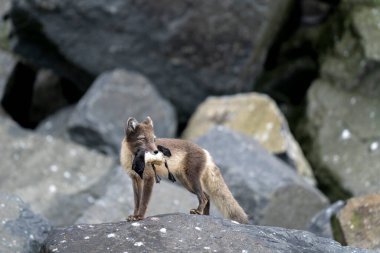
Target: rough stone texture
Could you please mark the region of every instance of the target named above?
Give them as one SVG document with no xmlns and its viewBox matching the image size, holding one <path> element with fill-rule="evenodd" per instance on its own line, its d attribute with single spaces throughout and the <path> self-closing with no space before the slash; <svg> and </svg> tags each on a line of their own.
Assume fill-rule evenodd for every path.
<svg viewBox="0 0 380 253">
<path fill-rule="evenodd" d="M 249 252 L 266 253 L 270 252 L 293 253 L 349 253 L 359 253 L 372 252 L 368 250 L 342 246 L 333 240 L 316 236 L 309 232 L 279 228 L 237 224 L 228 220 L 206 216 L 178 214 L 172 214 L 147 218 L 142 221 L 130 223 L 126 222 L 100 224 L 94 225 L 83 224 L 64 228 L 57 228 L 51 233 L 46 241 L 41 253 L 57 252 L 61 253 L 84 252 L 186 252 Z"/>
<path fill-rule="evenodd" d="M 17 63 L 16 59 L 9 53 L 4 51 L 0 49 L 0 101 L 1 101 L 4 95 L 7 83 L 12 74 L 15 67 Z"/>
<path fill-rule="evenodd" d="M 203 134 L 213 127 L 219 125 L 223 125 L 242 133 L 244 133 L 254 138 L 269 151 L 273 153 L 285 153 L 294 161 L 297 172 L 305 178 L 312 184 L 316 183 L 310 166 L 298 144 L 292 135 L 290 131 L 286 120 L 274 101 L 269 97 L 265 95 L 257 93 L 248 93 L 230 96 L 210 97 L 198 107 L 196 111 L 192 116 L 185 131 L 184 129 L 183 137 L 187 139 L 193 139 Z"/>
<path fill-rule="evenodd" d="M 37 132 L 44 135 L 49 135 L 60 138 L 65 140 L 69 140 L 70 138 L 68 131 L 68 122 L 70 118 L 71 115 L 75 109 L 75 106 L 68 106 L 58 111 L 51 116 L 42 121 L 38 126 L 37 125 L 36 132 Z"/>
<path fill-rule="evenodd" d="M 30 253 L 39 251 L 43 242 L 47 237 L 51 227 L 47 220 L 31 211 L 28 206 L 19 197 L 3 193 L 0 193 L 0 252 L 5 253 L 9 252 L 16 253 Z"/>
<path fill-rule="evenodd" d="M 317 213 L 311 220 L 309 225 L 308 226 L 307 230 L 319 236 L 333 239 L 334 237 L 331 222 L 332 217 L 333 217 L 344 207 L 345 203 L 344 201 L 340 200 L 341 201 L 337 201 L 331 205 Z"/>
<path fill-rule="evenodd" d="M 349 199 L 346 205 L 339 213 L 337 217 L 342 231 L 345 242 L 350 245 L 367 248 L 380 250 L 380 193 Z"/>
<path fill-rule="evenodd" d="M 155 125 L 155 134 L 160 137 L 171 137 L 175 135 L 177 122 L 174 109 L 168 102 L 160 97 L 156 90 L 146 78 L 139 74 L 132 72 L 119 69 L 102 74 L 94 83 L 90 89 L 80 101 L 71 116 L 68 125 L 70 134 L 73 139 L 78 142 L 107 153 L 118 155 L 120 148 L 120 143 L 124 135 L 124 128 L 128 117 L 135 117 L 139 120 L 144 120 L 147 115 L 151 117 Z"/>
<path fill-rule="evenodd" d="M 133 213 L 134 204 L 132 187 L 132 183 L 128 175 L 119 167 L 110 180 L 106 193 L 97 200 L 93 205 L 83 212 L 83 214 L 76 222 L 77 224 L 82 223 L 96 223 L 113 222 L 125 220 L 127 216 Z M 159 184 L 154 184 L 153 192 L 147 210 L 146 216 L 162 214 L 176 212 L 189 213 L 190 209 L 197 207 L 198 203 L 196 196 L 183 188 L 166 180 L 162 180 Z M 215 209 L 211 209 L 211 214 L 218 217 L 219 213 Z"/>
<path fill-rule="evenodd" d="M 378 40 L 369 36 L 377 37 L 378 29 L 371 29 L 378 25 L 378 18 L 376 13 L 380 13 L 380 3 L 376 1 L 342 1 L 339 11 L 342 22 L 339 34 L 330 53 L 321 59 L 321 69 L 319 79 L 314 82 L 308 92 L 307 103 L 306 124 L 302 124 L 302 129 L 306 131 L 310 141 L 309 146 L 305 148 L 308 156 L 313 164 L 315 174 L 321 184 L 329 194 L 332 199 L 338 199 L 352 195 L 356 196 L 379 191 L 380 169 L 380 135 L 378 130 L 380 126 L 380 85 L 380 62 L 377 55 Z"/>
<path fill-rule="evenodd" d="M 37 0 L 28 1 L 14 0 L 11 17 L 15 27 L 15 38 L 12 49 L 29 60 L 42 67 L 50 67 L 84 88 L 88 87 L 91 77 L 95 77 L 105 71 L 119 67 L 139 72 L 151 79 L 161 93 L 175 105 L 180 115 L 190 115 L 197 105 L 209 94 L 233 93 L 248 90 L 252 82 L 262 68 L 268 50 L 288 13 L 292 0 L 279 1 L 245 0 L 180 1 L 168 0 L 158 4 L 153 1 L 137 1 L 111 0 L 106 2 L 82 0 L 75 1 Z"/>
<path fill-rule="evenodd" d="M 21 129 L 8 120 L 0 118 L 0 152 L 1 156 L 0 175 L 0 191 L 11 192 L 19 196 L 30 204 L 33 210 L 44 215 L 55 225 L 71 225 L 81 214 L 83 210 L 93 203 L 94 199 L 105 191 L 105 184 L 108 180 L 107 176 L 110 174 L 110 170 L 114 165 L 113 160 L 97 153 L 89 151 L 82 147 L 55 139 L 50 136 L 43 137 Z"/>
<path fill-rule="evenodd" d="M 220 167 L 224 178 L 231 191 L 243 208 L 248 214 L 250 219 L 256 224 L 278 226 L 292 228 L 305 228 L 313 215 L 322 209 L 327 205 L 327 200 L 321 193 L 312 186 L 307 183 L 288 166 L 270 154 L 254 140 L 242 134 L 237 133 L 224 127 L 218 127 L 212 129 L 203 136 L 196 140 L 196 143 L 208 150 L 213 157 L 216 164 Z"/>
</svg>

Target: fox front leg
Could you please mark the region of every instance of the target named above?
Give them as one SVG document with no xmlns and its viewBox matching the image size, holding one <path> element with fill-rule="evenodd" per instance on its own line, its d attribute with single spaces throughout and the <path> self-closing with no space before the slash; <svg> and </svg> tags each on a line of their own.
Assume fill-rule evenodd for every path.
<svg viewBox="0 0 380 253">
<path fill-rule="evenodd" d="M 140 203 L 142 194 L 142 189 L 143 189 L 142 185 L 142 181 L 137 175 L 132 177 L 133 190 L 134 196 L 134 211 L 133 215 L 128 216 L 127 221 L 132 221 L 137 220 L 139 207 L 140 207 Z"/>
<path fill-rule="evenodd" d="M 144 175 L 143 185 L 142 190 L 141 198 L 140 200 L 139 207 L 136 217 L 135 215 L 135 220 L 140 220 L 144 219 L 144 218 L 147 208 L 152 192 L 152 191 L 154 184 L 154 177 L 151 175 Z"/>
</svg>

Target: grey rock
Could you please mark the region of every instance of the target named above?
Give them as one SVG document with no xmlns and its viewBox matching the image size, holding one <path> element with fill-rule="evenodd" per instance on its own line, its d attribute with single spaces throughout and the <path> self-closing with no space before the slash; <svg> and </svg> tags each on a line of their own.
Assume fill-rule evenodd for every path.
<svg viewBox="0 0 380 253">
<path fill-rule="evenodd" d="M 255 224 L 277 226 L 304 229 L 313 216 L 327 205 L 327 200 L 322 193 L 306 182 L 289 167 L 284 163 L 270 154 L 254 140 L 242 134 L 237 133 L 225 127 L 218 127 L 212 129 L 194 142 L 208 150 L 221 170 L 227 184 L 238 201 Z"/>
<path fill-rule="evenodd" d="M 114 164 L 113 160 L 95 152 L 86 149 L 78 145 L 61 141 L 50 136 L 40 136 L 24 130 L 16 126 L 8 120 L 0 118 L 0 151 L 1 155 L 0 172 L 0 191 L 11 192 L 19 196 L 30 204 L 32 209 L 48 218 L 54 225 L 64 225 L 73 224 L 85 209 L 93 203 L 96 198 L 104 193 L 106 183 Z"/>
<path fill-rule="evenodd" d="M 75 1 L 37 0 L 29 1 L 15 0 L 11 13 L 15 34 L 13 49 L 28 60 L 39 66 L 52 68 L 85 89 L 90 85 L 91 79 L 110 69 L 123 68 L 139 72 L 151 79 L 163 95 L 175 105 L 180 115 L 190 115 L 197 104 L 210 94 L 234 93 L 248 90 L 252 82 L 261 70 L 268 50 L 288 13 L 292 0 L 279 1 L 241 0 L 232 2 L 228 0 L 196 1 L 187 2 L 170 0 L 164 2 L 111 0 L 106 2 L 82 0 Z"/>
<path fill-rule="evenodd" d="M 61 80 L 55 73 L 50 70 L 46 69 L 42 69 L 37 72 L 36 79 L 33 86 L 33 96 L 30 111 L 30 121 L 35 124 L 39 122 L 43 119 L 69 104 L 69 101 L 65 98 L 62 85 Z"/>
<path fill-rule="evenodd" d="M 43 135 L 49 135 L 66 140 L 70 140 L 70 137 L 68 131 L 68 122 L 70 118 L 71 115 L 75 109 L 75 108 L 74 104 L 73 106 L 69 106 L 62 109 L 61 109 L 41 122 L 36 128 L 36 132 Z"/>
<path fill-rule="evenodd" d="M 332 217 L 336 215 L 344 206 L 345 202 L 341 200 L 339 200 L 317 213 L 311 220 L 309 225 L 308 226 L 307 230 L 319 236 L 333 239 L 333 233 L 332 229 L 331 222 Z"/>
<path fill-rule="evenodd" d="M 147 218 L 142 221 L 130 223 L 126 222 L 98 224 L 94 225 L 82 224 L 64 228 L 56 228 L 49 235 L 40 253 L 48 253 L 57 252 L 61 253 L 84 252 L 174 252 L 249 252 L 266 253 L 270 252 L 293 253 L 369 253 L 374 251 L 351 247 L 344 247 L 335 241 L 326 238 L 318 237 L 311 233 L 303 231 L 280 228 L 237 224 L 228 220 L 206 216 L 178 214 L 172 214 Z"/>
<path fill-rule="evenodd" d="M 175 112 L 173 108 L 166 100 L 162 99 L 150 82 L 142 75 L 132 72 L 119 69 L 102 74 L 94 83 L 90 89 L 80 101 L 76 107 L 70 118 L 68 127 L 69 127 L 70 136 L 76 141 L 106 153 L 118 155 L 121 141 L 124 135 L 124 128 L 128 117 L 135 117 L 139 120 L 143 120 L 146 116 L 150 116 L 155 124 L 155 134 L 160 137 L 171 137 L 175 135 L 177 122 Z"/>
<path fill-rule="evenodd" d="M 51 226 L 46 219 L 30 210 L 29 206 L 16 196 L 3 193 L 0 193 L 0 252 L 6 253 L 8 252 L 31 253 L 39 251 L 43 242 L 47 237 L 50 230 L 51 230 Z"/>
<path fill-rule="evenodd" d="M 378 130 L 380 126 L 380 88 L 378 84 L 380 80 L 380 49 L 378 41 L 380 37 L 380 31 L 376 28 L 380 20 L 378 13 L 380 9 L 380 4 L 376 1 L 348 1 L 342 1 L 337 14 L 338 18 L 335 22 L 344 22 L 344 29 L 340 31 L 341 35 L 334 43 L 328 54 L 322 58 L 320 76 L 312 85 L 308 92 L 306 116 L 306 124 L 302 124 L 301 131 L 306 131 L 306 135 L 310 141 L 305 149 L 314 167 L 315 175 L 331 199 L 342 199 L 353 195 L 358 196 L 368 194 L 379 191 L 380 170 L 380 135 Z"/>
<path fill-rule="evenodd" d="M 0 49 L 0 101 L 1 101 L 4 95 L 7 83 L 11 77 L 15 67 L 16 67 L 17 62 L 15 58 L 9 53 Z"/>
</svg>

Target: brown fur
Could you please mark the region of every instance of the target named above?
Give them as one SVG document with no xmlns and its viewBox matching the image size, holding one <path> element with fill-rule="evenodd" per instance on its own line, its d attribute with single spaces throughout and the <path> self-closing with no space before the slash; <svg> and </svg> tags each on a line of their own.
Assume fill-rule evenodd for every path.
<svg viewBox="0 0 380 253">
<path fill-rule="evenodd" d="M 123 167 L 129 174 L 132 179 L 134 195 L 135 205 L 134 213 L 128 217 L 129 221 L 143 219 L 145 214 L 154 184 L 154 172 L 150 165 L 146 165 L 142 180 L 132 169 L 132 164 L 133 156 L 140 147 L 149 152 L 153 152 L 157 150 L 157 145 L 162 145 L 169 149 L 172 155 L 166 159 L 170 170 L 178 181 L 180 181 L 185 188 L 197 196 L 199 203 L 198 207 L 190 210 L 190 214 L 209 214 L 210 204 L 210 200 L 213 201 L 225 217 L 243 223 L 248 223 L 247 215 L 234 198 L 229 190 L 222 177 L 220 172 L 208 152 L 195 144 L 185 140 L 164 138 L 156 139 L 154 135 L 153 123 L 149 117 L 139 124 L 134 118 L 128 119 L 126 131 L 126 136 L 123 140 L 121 145 L 120 160 Z M 161 176 L 167 176 L 167 169 L 162 165 L 156 167 L 157 174 Z"/>
</svg>

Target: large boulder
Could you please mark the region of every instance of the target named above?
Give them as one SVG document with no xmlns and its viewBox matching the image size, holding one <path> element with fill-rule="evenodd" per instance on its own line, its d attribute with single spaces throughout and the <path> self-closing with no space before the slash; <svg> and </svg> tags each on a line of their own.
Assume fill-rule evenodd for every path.
<svg viewBox="0 0 380 253">
<path fill-rule="evenodd" d="M 16 59 L 9 53 L 0 49 L 0 103 L 5 93 L 6 87 L 12 75 L 17 63 Z"/>
<path fill-rule="evenodd" d="M 58 252 L 62 253 L 83 252 L 173 252 L 253 252 L 259 253 L 276 252 L 289 253 L 293 252 L 312 253 L 369 253 L 373 251 L 351 247 L 344 247 L 330 239 L 318 237 L 309 232 L 270 227 L 262 227 L 250 225 L 242 225 L 226 220 L 205 216 L 178 214 L 155 216 L 138 222 L 125 222 L 98 224 L 94 225 L 84 224 L 63 228 L 56 228 L 49 235 L 40 253 L 49 253 Z"/>
<path fill-rule="evenodd" d="M 379 193 L 353 198 L 348 200 L 346 206 L 337 214 L 340 230 L 343 235 L 343 239 L 346 244 L 361 247 L 380 250 L 380 194 Z"/>
<path fill-rule="evenodd" d="M 198 107 L 196 111 L 192 116 L 186 128 L 183 133 L 183 137 L 187 139 L 193 139 L 203 134 L 214 126 L 223 125 L 250 136 L 257 141 L 270 152 L 277 154 L 284 154 L 289 157 L 295 166 L 298 173 L 304 177 L 310 184 L 315 184 L 315 180 L 311 168 L 302 151 L 290 131 L 286 120 L 274 101 L 269 97 L 265 95 L 257 93 L 248 93 L 236 95 L 217 97 L 210 97 Z"/>
<path fill-rule="evenodd" d="M 41 216 L 34 213 L 30 210 L 29 206 L 22 201 L 19 197 L 12 195 L 0 193 L 0 248 L 0 252 L 9 252 L 30 253 L 39 252 L 42 244 L 47 237 L 50 230 L 51 230 L 51 226 L 47 220 Z"/>
<path fill-rule="evenodd" d="M 232 2 L 225 0 L 200 1 L 184 2 L 171 0 L 159 3 L 151 1 L 128 1 L 112 0 L 105 2 L 83 0 L 73 1 L 58 1 L 54 0 L 36 1 L 14 0 L 10 16 L 13 22 L 15 39 L 13 45 L 13 50 L 38 66 L 52 68 L 85 89 L 90 85 L 91 79 L 110 69 L 121 68 L 140 72 L 153 81 L 159 91 L 176 106 L 180 115 L 190 116 L 196 105 L 210 94 L 223 94 L 247 90 L 262 68 L 269 48 L 288 13 L 293 0 L 274 1 L 242 0 Z"/>
<path fill-rule="evenodd" d="M 288 166 L 284 163 L 269 153 L 253 139 L 224 127 L 218 127 L 213 129 L 195 141 L 201 146 L 209 151 L 216 163 L 220 168 L 224 178 L 231 191 L 246 212 L 254 223 L 262 225 L 268 225 L 302 229 L 306 227 L 313 215 L 322 209 L 327 205 L 327 199 L 316 189 L 305 181 Z"/>
<path fill-rule="evenodd" d="M 80 216 L 84 209 L 91 205 L 98 196 L 104 193 L 106 183 L 114 164 L 113 160 L 95 152 L 87 150 L 81 146 L 55 139 L 50 136 L 40 136 L 21 129 L 8 120 L 0 118 L 0 152 L 1 156 L 0 167 L 0 176 L 1 180 L 0 191 L 10 192 L 20 196 L 24 200 L 30 203 L 32 209 L 48 218 L 55 225 L 65 225 L 72 224 Z"/>
<path fill-rule="evenodd" d="M 124 128 L 128 117 L 135 117 L 139 120 L 143 120 L 146 116 L 150 116 L 154 122 L 155 126 L 155 134 L 160 137 L 171 137 L 175 135 L 177 123 L 174 109 L 166 100 L 162 99 L 148 79 L 137 73 L 119 69 L 109 72 L 107 72 L 98 77 L 87 93 L 82 98 L 71 115 L 68 124 L 69 132 L 73 140 L 106 153 L 118 155 L 121 141 L 124 135 Z"/>
<path fill-rule="evenodd" d="M 41 121 L 35 130 L 38 133 L 42 135 L 49 135 L 66 140 L 70 140 L 70 136 L 68 130 L 68 122 L 71 116 L 75 109 L 75 105 L 73 105 L 61 109 L 56 112 L 52 115 Z"/>
<path fill-rule="evenodd" d="M 380 169 L 379 143 L 380 135 L 378 130 L 380 126 L 380 88 L 378 84 L 380 80 L 380 52 L 377 38 L 380 34 L 379 30 L 376 28 L 379 22 L 380 3 L 376 1 L 356 1 L 346 0 L 341 2 L 337 17 L 334 21 L 339 32 L 332 49 L 321 60 L 320 78 L 314 82 L 309 90 L 307 99 L 306 124 L 302 124 L 302 128 L 307 134 L 310 141 L 305 149 L 315 168 L 315 173 L 319 180 L 321 185 L 329 194 L 332 199 L 346 198 L 352 195 L 357 196 L 379 191 Z"/>
</svg>

